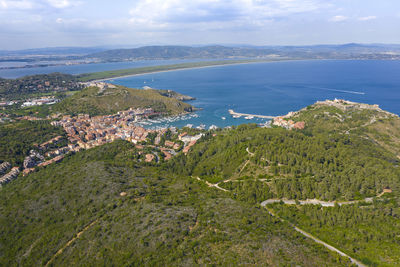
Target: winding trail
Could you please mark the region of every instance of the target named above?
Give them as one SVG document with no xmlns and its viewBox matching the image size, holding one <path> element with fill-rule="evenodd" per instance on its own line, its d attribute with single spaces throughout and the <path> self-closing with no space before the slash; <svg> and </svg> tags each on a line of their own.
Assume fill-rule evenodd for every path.
<svg viewBox="0 0 400 267">
<path fill-rule="evenodd" d="M 351 262 L 359 267 L 368 267 L 359 261 L 353 258 L 342 251 L 327 243 L 321 240 L 293 224 L 288 221 L 283 219 L 276 214 L 275 214 L 273 210 L 267 207 L 267 204 L 270 204 L 280 202 L 282 199 L 269 199 L 261 203 L 261 206 L 265 208 L 271 216 L 278 218 L 282 222 L 288 223 L 294 230 L 300 233 L 304 236 L 311 239 L 315 242 L 322 245 L 331 251 L 335 252 L 344 257 L 348 258 Z M 301 205 L 310 204 L 319 204 L 323 206 L 326 204 L 328 206 L 334 206 L 335 202 L 328 202 L 316 200 L 311 200 L 299 201 Z M 212 184 L 207 181 L 205 182 L 209 187 L 214 187 L 224 192 L 228 192 L 229 190 L 219 187 L 218 184 Z M 349 204 L 353 204 L 361 201 L 349 201 L 347 202 L 342 202 L 338 205 Z M 296 204 L 296 200 L 286 200 L 287 203 L 283 200 L 285 204 Z M 196 176 L 196 180 L 204 182 L 201 178 Z M 371 199 L 372 202 L 372 198 L 367 198 Z M 363 200 L 366 201 L 367 199 Z"/>
<path fill-rule="evenodd" d="M 250 156 L 254 156 L 256 154 L 249 151 L 249 147 L 247 147 L 246 150 Z"/>
<path fill-rule="evenodd" d="M 200 181 L 204 182 L 210 187 L 214 187 L 222 191 L 226 192 L 230 191 L 229 190 L 222 188 L 217 184 L 219 183 L 213 184 L 207 181 L 203 181 L 200 177 L 196 177 L 197 180 Z"/>
</svg>

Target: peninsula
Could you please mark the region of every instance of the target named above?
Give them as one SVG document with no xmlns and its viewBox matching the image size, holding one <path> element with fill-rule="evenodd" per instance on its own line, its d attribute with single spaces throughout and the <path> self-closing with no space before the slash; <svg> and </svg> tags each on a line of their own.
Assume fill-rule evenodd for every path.
<svg viewBox="0 0 400 267">
<path fill-rule="evenodd" d="M 118 78 L 145 74 L 178 70 L 209 67 L 218 66 L 230 65 L 245 64 L 253 63 L 270 62 L 286 60 L 290 60 L 286 58 L 284 59 L 280 58 L 278 59 L 255 59 L 233 60 L 206 61 L 185 63 L 166 65 L 162 65 L 145 67 L 124 69 L 107 71 L 89 73 L 81 74 L 77 76 L 78 80 L 82 82 L 95 81 L 101 81 L 113 78 Z"/>
</svg>

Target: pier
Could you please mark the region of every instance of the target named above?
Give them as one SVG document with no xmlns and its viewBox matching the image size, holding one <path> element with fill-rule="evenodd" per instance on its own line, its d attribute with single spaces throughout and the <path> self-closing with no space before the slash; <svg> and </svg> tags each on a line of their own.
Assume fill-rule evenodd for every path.
<svg viewBox="0 0 400 267">
<path fill-rule="evenodd" d="M 235 110 L 229 109 L 229 114 L 231 114 L 233 116 L 237 116 L 241 117 L 244 116 L 261 118 L 268 119 L 273 119 L 277 117 L 275 116 L 260 115 L 250 114 L 240 113 L 233 111 Z"/>
</svg>

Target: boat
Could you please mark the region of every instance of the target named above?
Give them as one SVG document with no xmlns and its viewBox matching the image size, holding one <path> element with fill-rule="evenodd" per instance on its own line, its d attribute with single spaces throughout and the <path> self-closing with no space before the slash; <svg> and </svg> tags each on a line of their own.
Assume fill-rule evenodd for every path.
<svg viewBox="0 0 400 267">
<path fill-rule="evenodd" d="M 226 117 L 221 117 L 222 120 L 226 120 Z"/>
<path fill-rule="evenodd" d="M 246 116 L 245 119 L 248 120 L 255 118 L 252 116 Z"/>
<path fill-rule="evenodd" d="M 240 118 L 240 115 L 233 115 L 233 118 L 237 119 L 235 118 Z"/>
</svg>

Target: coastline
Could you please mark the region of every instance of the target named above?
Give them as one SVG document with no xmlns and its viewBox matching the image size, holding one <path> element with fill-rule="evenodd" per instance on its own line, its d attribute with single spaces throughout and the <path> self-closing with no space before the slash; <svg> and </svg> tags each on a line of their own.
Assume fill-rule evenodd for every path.
<svg viewBox="0 0 400 267">
<path fill-rule="evenodd" d="M 158 70 L 141 73 L 124 75 L 112 77 L 102 79 L 92 80 L 89 82 L 106 82 L 113 79 L 117 79 L 129 77 L 140 76 L 149 74 L 160 73 L 176 71 L 188 70 L 193 69 L 199 69 L 217 67 L 225 66 L 240 65 L 252 64 L 261 63 L 265 63 L 284 62 L 295 61 L 299 61 L 308 60 L 306 59 L 284 59 L 282 60 L 268 60 L 252 61 L 244 62 L 224 63 L 218 64 L 205 66 L 201 66 L 185 67 L 167 70 Z"/>
</svg>

